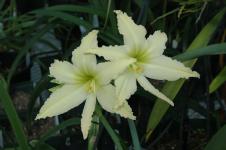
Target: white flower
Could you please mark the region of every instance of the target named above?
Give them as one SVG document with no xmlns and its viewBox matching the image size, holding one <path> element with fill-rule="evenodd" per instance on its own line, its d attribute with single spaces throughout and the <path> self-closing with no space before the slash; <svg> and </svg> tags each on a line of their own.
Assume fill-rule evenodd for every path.
<svg viewBox="0 0 226 150">
<path fill-rule="evenodd" d="M 118 25 L 119 32 L 123 35 L 124 45 L 118 46 L 105 47 L 105 46 L 87 51 L 89 53 L 97 54 L 97 55 L 102 56 L 107 60 L 113 61 L 118 60 L 118 61 L 125 60 L 133 58 L 136 59 L 136 62 L 129 64 L 126 70 L 115 80 L 116 92 L 118 97 L 118 101 L 117 106 L 122 105 L 126 99 L 129 99 L 131 95 L 135 93 L 137 89 L 136 81 L 147 91 L 172 105 L 174 104 L 170 99 L 163 94 L 150 83 L 146 77 L 153 79 L 174 81 L 180 78 L 199 77 L 198 73 L 186 67 L 180 62 L 164 55 L 163 54 L 165 48 L 167 37 L 165 33 L 159 31 L 155 31 L 153 35 L 151 35 L 147 38 L 145 38 L 146 30 L 143 26 L 135 24 L 133 20 L 127 14 L 120 11 L 116 10 Z"/>
<path fill-rule="evenodd" d="M 132 111 L 128 103 L 123 104 L 119 109 L 114 108 L 116 100 L 115 87 L 109 83 L 114 78 L 121 72 L 130 64 L 134 62 L 134 59 L 129 59 L 118 62 L 111 62 L 101 63 L 97 64 L 96 57 L 95 55 L 87 55 L 83 54 L 84 50 L 92 48 L 97 48 L 97 31 L 94 30 L 85 37 L 83 39 L 80 46 L 73 52 L 72 64 L 66 61 L 60 61 L 56 60 L 50 67 L 50 74 L 53 78 L 63 85 L 54 91 L 47 100 L 41 108 L 39 113 L 36 118 L 37 119 L 55 116 L 66 112 L 75 107 L 79 105 L 85 101 L 85 105 L 82 114 L 81 125 L 81 129 L 83 134 L 83 138 L 86 139 L 88 134 L 89 129 L 91 124 L 92 116 L 95 109 L 96 103 L 96 99 L 103 108 L 107 111 L 112 113 L 116 113 L 126 118 L 135 119 L 133 115 Z"/>
</svg>

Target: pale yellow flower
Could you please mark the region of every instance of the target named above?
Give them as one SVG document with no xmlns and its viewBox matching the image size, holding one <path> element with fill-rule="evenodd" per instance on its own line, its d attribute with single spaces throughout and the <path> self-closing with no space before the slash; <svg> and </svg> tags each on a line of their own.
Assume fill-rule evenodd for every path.
<svg viewBox="0 0 226 150">
<path fill-rule="evenodd" d="M 86 52 L 96 54 L 102 56 L 107 60 L 113 61 L 118 60 L 118 61 L 125 60 L 133 58 L 136 59 L 136 62 L 129 64 L 126 70 L 115 80 L 116 92 L 118 99 L 117 107 L 121 105 L 125 102 L 125 100 L 129 99 L 131 95 L 135 93 L 137 89 L 137 82 L 147 91 L 172 105 L 174 104 L 168 97 L 163 94 L 150 83 L 147 78 L 162 80 L 174 81 L 180 78 L 199 77 L 198 73 L 185 66 L 180 62 L 164 55 L 163 56 L 164 49 L 167 47 L 165 46 L 167 39 L 167 37 L 165 33 L 159 31 L 155 31 L 154 34 L 149 36 L 145 38 L 146 33 L 146 29 L 141 25 L 135 24 L 133 20 L 127 14 L 120 11 L 121 10 L 116 10 L 119 33 L 123 35 L 124 45 L 118 46 L 110 46 L 108 47 L 104 46 L 100 48 L 89 50 Z"/>
<path fill-rule="evenodd" d="M 117 109 L 114 107 L 116 102 L 115 87 L 109 83 L 113 78 L 117 77 L 119 73 L 123 71 L 128 65 L 134 62 L 134 59 L 129 59 L 118 62 L 111 62 L 101 63 L 97 64 L 96 55 L 84 55 L 84 50 L 92 48 L 97 48 L 97 31 L 94 30 L 84 37 L 82 41 L 80 46 L 73 52 L 72 63 L 65 61 L 60 61 L 56 60 L 50 67 L 50 75 L 55 78 L 57 82 L 62 84 L 62 86 L 54 91 L 47 100 L 41 108 L 39 113 L 36 118 L 37 119 L 55 116 L 66 112 L 75 107 L 79 105 L 85 101 L 85 105 L 82 114 L 81 125 L 81 129 L 83 134 L 83 138 L 86 139 L 88 134 L 89 129 L 91 125 L 92 117 L 96 104 L 96 99 L 101 106 L 107 111 L 112 113 L 116 113 L 126 118 L 135 119 L 135 118 L 129 105 L 126 103 Z"/>
</svg>

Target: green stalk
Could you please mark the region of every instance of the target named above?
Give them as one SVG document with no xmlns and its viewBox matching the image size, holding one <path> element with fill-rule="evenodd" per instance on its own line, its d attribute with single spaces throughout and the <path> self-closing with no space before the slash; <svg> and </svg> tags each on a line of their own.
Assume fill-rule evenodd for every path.
<svg viewBox="0 0 226 150">
<path fill-rule="evenodd" d="M 94 115 L 92 120 L 92 124 L 89 132 L 88 139 L 88 150 L 94 150 L 96 146 L 97 143 L 97 139 L 99 131 L 99 117 L 96 115 Z"/>
<path fill-rule="evenodd" d="M 112 128 L 111 126 L 103 115 L 101 111 L 101 108 L 98 106 L 97 106 L 95 111 L 97 115 L 98 115 L 101 122 L 109 134 L 113 141 L 117 147 L 118 150 L 123 150 L 123 148 L 120 142 L 120 140 L 116 133 L 115 132 Z"/>
<path fill-rule="evenodd" d="M 131 134 L 134 147 L 134 150 L 141 150 L 141 146 L 139 140 L 139 138 L 137 132 L 136 127 L 133 120 L 129 119 L 128 118 L 129 129 L 130 127 L 130 132 Z"/>
<path fill-rule="evenodd" d="M 14 106 L 10 97 L 7 91 L 7 85 L 5 80 L 0 76 L 0 97 L 1 103 L 4 109 L 12 127 L 16 138 L 18 143 L 21 150 L 28 150 L 30 149 L 28 143 L 27 139 L 24 133 L 22 124 L 19 118 Z"/>
</svg>

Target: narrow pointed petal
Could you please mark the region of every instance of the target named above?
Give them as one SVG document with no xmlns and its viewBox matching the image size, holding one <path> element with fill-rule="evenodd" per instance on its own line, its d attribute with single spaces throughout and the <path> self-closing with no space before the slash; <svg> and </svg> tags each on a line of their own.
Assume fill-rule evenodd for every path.
<svg viewBox="0 0 226 150">
<path fill-rule="evenodd" d="M 125 118 L 128 118 L 132 120 L 135 120 L 136 118 L 133 114 L 133 112 L 127 101 L 125 101 L 122 105 L 117 108 L 116 107 L 114 111 L 121 116 Z"/>
<path fill-rule="evenodd" d="M 199 75 L 197 72 L 193 71 L 189 68 L 184 66 L 184 64 L 176 60 L 174 60 L 169 57 L 163 55 L 161 56 L 151 60 L 149 64 L 144 64 L 144 75 L 147 77 L 152 78 L 150 79 L 165 80 L 174 81 L 180 78 L 186 78 L 186 79 L 190 77 L 198 77 L 199 79 Z"/>
<path fill-rule="evenodd" d="M 166 47 L 167 37 L 167 35 L 163 32 L 159 31 L 155 31 L 153 35 L 151 35 L 147 38 L 146 43 L 145 42 L 147 48 L 152 55 L 152 57 L 156 57 L 162 55 Z"/>
<path fill-rule="evenodd" d="M 99 47 L 97 45 L 97 37 L 98 31 L 96 30 L 94 30 L 90 32 L 84 37 L 83 38 L 81 42 L 80 46 L 75 49 L 72 54 L 72 60 L 73 64 L 76 64 L 76 62 L 79 62 L 76 57 L 78 56 L 76 55 L 84 54 L 84 53 L 87 49 Z"/>
<path fill-rule="evenodd" d="M 52 93 L 41 108 L 39 113 L 36 118 L 37 119 L 55 116 L 66 112 L 75 107 L 79 105 L 87 98 L 87 94 L 83 88 L 79 88 L 73 85 L 64 85 L 64 86 L 58 89 Z"/>
<path fill-rule="evenodd" d="M 99 48 L 87 49 L 86 52 L 92 54 L 96 54 L 96 55 L 104 57 L 107 60 L 114 60 L 121 59 L 127 57 L 126 53 L 127 49 L 126 46 L 122 45 L 124 46 L 103 46 Z"/>
<path fill-rule="evenodd" d="M 93 113 L 95 109 L 96 103 L 96 96 L 94 94 L 90 94 L 92 95 L 89 95 L 85 103 L 85 104 L 82 115 L 81 122 L 81 129 L 83 134 L 83 138 L 86 139 L 88 135 L 89 130 L 91 125 L 92 117 Z"/>
<path fill-rule="evenodd" d="M 146 30 L 142 25 L 139 25 L 135 24 L 131 17 L 130 17 L 125 13 L 119 10 L 116 10 L 115 12 L 117 15 L 117 19 L 119 32 L 123 35 L 124 43 L 125 45 L 129 45 L 132 48 L 140 48 L 140 46 L 142 46 L 145 40 Z"/>
<path fill-rule="evenodd" d="M 74 83 L 74 79 L 75 77 L 74 75 L 76 71 L 75 67 L 70 63 L 66 61 L 61 61 L 55 60 L 54 63 L 52 63 L 49 69 L 50 71 L 50 75 L 56 79 L 59 83 L 66 83 L 70 84 Z"/>
<path fill-rule="evenodd" d="M 101 81 L 99 81 L 103 84 L 107 84 L 113 79 L 114 79 L 120 74 L 127 69 L 128 66 L 136 61 L 136 60 L 132 58 L 127 58 L 129 59 L 124 59 L 115 61 L 100 63 L 98 64 L 97 68 L 99 73 L 99 77 Z"/>
<path fill-rule="evenodd" d="M 116 108 L 122 105 L 126 100 L 130 98 L 130 96 L 134 94 L 136 92 L 137 88 L 136 81 L 136 76 L 135 78 L 134 74 L 130 73 L 124 73 L 118 77 L 115 81 L 116 91 L 117 98 L 117 102 L 115 106 Z"/>
<path fill-rule="evenodd" d="M 92 47 L 97 47 L 98 45 L 97 38 L 98 30 L 93 30 L 90 32 L 84 37 L 83 38 L 81 42 L 80 47 L 85 50 L 86 49 L 88 49 Z"/>
<path fill-rule="evenodd" d="M 99 92 L 97 94 L 97 99 L 100 104 L 103 108 L 104 109 L 109 112 L 118 114 L 122 116 L 122 117 L 129 118 L 133 120 L 135 119 L 135 115 L 134 117 L 132 110 L 128 104 L 127 102 L 126 102 L 117 109 L 114 108 L 116 101 L 115 88 L 112 84 L 108 85 L 99 90 Z"/>
<path fill-rule="evenodd" d="M 139 84 L 147 91 L 159 98 L 165 101 L 171 105 L 174 106 L 174 105 L 173 101 L 172 101 L 157 89 L 145 78 L 145 77 L 141 76 L 137 78 Z"/>
<path fill-rule="evenodd" d="M 95 55 L 87 54 L 89 55 L 83 54 L 79 55 L 77 55 L 76 58 L 76 67 L 80 68 L 84 70 L 88 70 L 92 69 L 90 70 L 95 70 L 96 68 L 97 62 L 96 57 Z"/>
</svg>

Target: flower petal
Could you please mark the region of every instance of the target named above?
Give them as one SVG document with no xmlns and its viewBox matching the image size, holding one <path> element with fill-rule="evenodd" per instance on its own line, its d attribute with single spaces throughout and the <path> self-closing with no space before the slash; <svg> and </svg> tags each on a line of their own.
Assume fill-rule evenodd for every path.
<svg viewBox="0 0 226 150">
<path fill-rule="evenodd" d="M 72 64 L 66 61 L 61 61 L 55 60 L 54 63 L 52 63 L 49 69 L 50 71 L 50 75 L 54 77 L 58 82 L 59 80 L 59 83 L 65 83 L 72 84 L 74 81 L 76 69 Z"/>
<path fill-rule="evenodd" d="M 97 65 L 97 69 L 99 73 L 99 78 L 101 83 L 103 84 L 107 84 L 113 79 L 114 79 L 126 69 L 127 69 L 128 66 L 136 61 L 136 60 L 132 58 L 127 58 L 129 59 L 124 59 L 108 62 L 100 63 Z"/>
<path fill-rule="evenodd" d="M 72 54 L 72 60 L 73 64 L 75 64 L 79 62 L 76 57 L 78 56 L 76 55 L 84 54 L 84 53 L 87 49 L 99 47 L 97 45 L 97 37 L 98 31 L 96 30 L 94 30 L 90 32 L 84 37 L 83 38 L 81 42 L 80 46 L 75 49 Z"/>
<path fill-rule="evenodd" d="M 37 114 L 36 119 L 44 118 L 59 115 L 66 112 L 75 107 L 79 105 L 86 99 L 87 95 L 87 94 L 82 86 L 79 88 L 73 85 L 64 85 L 63 87 L 58 89 L 49 96 L 51 97 L 49 97 L 41 108 L 38 115 Z"/>
<path fill-rule="evenodd" d="M 145 77 L 141 76 L 137 78 L 139 84 L 147 91 L 151 93 L 157 97 L 165 101 L 171 105 L 174 106 L 174 105 L 173 101 L 172 101 L 157 89 L 145 78 Z"/>
<path fill-rule="evenodd" d="M 189 68 L 184 66 L 184 64 L 176 60 L 174 60 L 169 57 L 163 55 L 161 56 L 151 60 L 152 61 L 148 64 L 144 64 L 144 75 L 152 79 L 174 81 L 180 78 L 186 78 L 186 79 L 190 77 L 198 77 L 199 79 L 199 75 L 197 72 L 193 71 Z"/>
<path fill-rule="evenodd" d="M 122 105 L 126 100 L 130 98 L 130 96 L 134 94 L 136 92 L 137 88 L 136 81 L 136 76 L 135 78 L 134 74 L 130 73 L 124 73 L 118 77 L 115 81 L 116 91 L 117 98 L 117 102 L 115 106 L 116 107 L 118 107 Z"/>
<path fill-rule="evenodd" d="M 110 84 L 101 88 L 97 93 L 97 97 L 98 101 L 103 108 L 107 111 L 112 113 L 116 113 L 122 116 L 122 117 L 129 118 L 133 120 L 135 119 L 135 115 L 134 117 L 132 110 L 128 104 L 127 102 L 126 102 L 118 108 L 116 110 L 115 105 L 116 101 L 115 88 L 113 85 Z"/>
<path fill-rule="evenodd" d="M 96 96 L 94 94 L 90 94 L 92 95 L 89 95 L 85 103 L 85 104 L 82 115 L 81 122 L 81 129 L 83 134 L 83 138 L 86 139 L 88 135 L 89 130 L 91 125 L 92 117 L 93 113 L 95 109 L 96 103 Z"/>
<path fill-rule="evenodd" d="M 104 109 L 109 112 L 114 113 L 113 105 L 114 107 L 116 97 L 115 92 L 115 87 L 113 85 L 109 84 L 110 85 L 104 86 L 100 89 L 98 90 L 97 95 L 97 99 L 99 103 L 102 107 Z"/>
<path fill-rule="evenodd" d="M 152 55 L 152 57 L 154 57 L 162 55 L 166 47 L 165 45 L 167 41 L 167 35 L 163 32 L 159 31 L 155 31 L 153 35 L 151 35 L 147 38 L 146 43 L 145 42 L 147 48 L 150 52 Z"/>
<path fill-rule="evenodd" d="M 127 49 L 126 46 L 122 45 L 124 46 L 103 46 L 99 48 L 87 49 L 86 51 L 87 53 L 96 54 L 96 55 L 104 57 L 107 60 L 114 60 L 123 58 L 127 57 L 126 53 Z"/>
<path fill-rule="evenodd" d="M 133 114 L 133 112 L 127 101 L 125 101 L 122 105 L 117 108 L 116 107 L 114 111 L 121 116 L 125 118 L 128 118 L 132 120 L 135 120 L 136 118 Z"/>
<path fill-rule="evenodd" d="M 83 54 L 79 54 L 81 55 L 77 55 L 76 58 L 76 63 L 75 65 L 79 68 L 83 69 L 84 70 L 91 70 L 89 69 L 94 70 L 96 69 L 97 62 L 96 57 L 97 56 L 93 55 L 87 54 L 89 55 Z"/>
<path fill-rule="evenodd" d="M 124 44 L 130 46 L 130 48 L 140 48 L 143 44 L 146 39 L 145 37 L 146 33 L 146 29 L 141 25 L 139 25 L 135 24 L 131 17 L 130 17 L 125 13 L 119 10 L 115 10 L 115 12 L 117 15 L 117 19 L 119 32 L 123 35 L 124 40 Z"/>
</svg>

